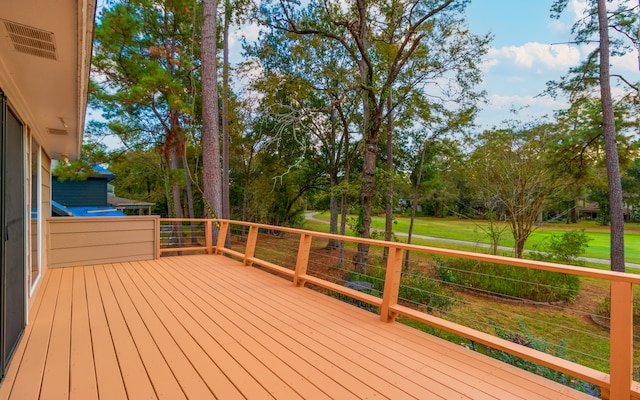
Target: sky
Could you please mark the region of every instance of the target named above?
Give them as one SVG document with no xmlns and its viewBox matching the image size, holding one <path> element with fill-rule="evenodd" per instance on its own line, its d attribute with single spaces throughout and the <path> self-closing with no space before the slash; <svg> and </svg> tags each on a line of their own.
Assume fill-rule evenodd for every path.
<svg viewBox="0 0 640 400">
<path fill-rule="evenodd" d="M 540 96 L 546 88 L 546 83 L 551 80 L 557 80 L 568 72 L 570 67 L 577 66 L 594 47 L 572 45 L 571 27 L 583 14 L 586 0 L 569 0 L 569 5 L 559 20 L 551 19 L 549 10 L 554 0 L 471 0 L 467 10 L 467 18 L 471 31 L 477 34 L 491 33 L 494 37 L 489 51 L 482 64 L 485 78 L 480 88 L 486 91 L 488 103 L 484 105 L 476 120 L 479 130 L 502 126 L 505 121 L 515 119 L 528 122 L 553 115 L 553 111 L 567 107 L 563 99 L 555 100 L 547 96 Z M 634 81 L 638 81 L 638 56 L 636 52 L 622 59 L 612 58 L 613 70 L 623 73 Z M 244 26 L 241 30 L 237 30 L 231 52 L 241 52 L 239 39 L 244 36 L 250 41 L 258 37 L 259 28 L 255 26 Z M 513 114 L 513 110 L 518 110 L 518 115 Z M 631 2 L 635 0 L 613 0 Z"/>
<path fill-rule="evenodd" d="M 577 65 L 594 47 L 579 47 L 570 43 L 573 39 L 570 28 L 582 15 L 586 1 L 570 0 L 569 6 L 560 20 L 554 20 L 549 17 L 552 0 L 472 0 L 467 12 L 471 31 L 479 34 L 490 32 L 495 36 L 483 66 L 485 77 L 482 88 L 487 91 L 489 104 L 485 105 L 476 122 L 481 126 L 487 128 L 501 125 L 506 119 L 514 119 L 514 114 L 509 110 L 520 109 L 517 119 L 527 121 L 553 114 L 554 110 L 560 109 L 566 106 L 566 102 L 548 97 L 537 97 L 546 89 L 546 81 L 557 80 L 567 73 L 569 68 Z M 623 73 L 634 81 L 639 81 L 638 64 L 638 54 L 635 52 L 623 58 L 612 58 L 612 70 Z"/>
</svg>

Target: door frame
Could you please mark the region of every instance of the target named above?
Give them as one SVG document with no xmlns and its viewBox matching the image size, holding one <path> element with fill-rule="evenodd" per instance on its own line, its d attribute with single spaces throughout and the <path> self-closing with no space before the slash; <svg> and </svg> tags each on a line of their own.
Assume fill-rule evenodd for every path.
<svg viewBox="0 0 640 400">
<path fill-rule="evenodd" d="M 0 205 L 0 251 L 0 293 L 2 301 L 0 309 L 0 383 L 3 379 L 6 371 L 17 345 L 21 339 L 28 319 L 28 313 L 29 289 L 27 264 L 29 246 L 27 241 L 28 237 L 27 221 L 28 215 L 27 198 L 26 171 L 27 173 L 25 146 L 26 124 L 10 103 L 1 87 L 0 90 Z M 7 350 L 5 341 L 6 335 L 6 294 L 4 284 L 6 269 L 6 260 L 5 223 L 7 218 L 6 203 L 6 191 L 4 187 L 6 164 L 6 142 L 7 132 L 6 123 L 9 113 L 21 124 L 20 138 L 21 142 L 20 156 L 23 181 L 22 190 L 23 207 L 22 226 L 23 239 L 22 260 L 22 268 L 23 297 L 22 304 L 23 308 L 22 317 L 22 328 L 11 348 Z M 5 358 L 6 351 L 10 352 L 9 357 Z"/>
</svg>

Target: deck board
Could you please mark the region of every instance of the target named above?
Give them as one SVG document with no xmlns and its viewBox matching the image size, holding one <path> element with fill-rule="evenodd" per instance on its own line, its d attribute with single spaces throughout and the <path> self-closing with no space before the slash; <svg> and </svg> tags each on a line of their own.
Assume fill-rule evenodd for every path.
<svg viewBox="0 0 640 400">
<path fill-rule="evenodd" d="M 222 256 L 196 256 L 166 257 L 157 260 L 48 270 L 32 312 L 32 318 L 19 344 L 0 389 L 0 399 L 191 399 L 354 399 L 358 398 L 421 399 L 592 399 L 586 395 L 398 323 L 384 323 L 375 315 L 309 289 L 294 287 L 289 281 Z"/>
<path fill-rule="evenodd" d="M 97 385 L 89 319 L 89 312 L 87 298 L 87 292 L 85 284 L 85 269 L 81 267 L 73 268 L 72 308 L 71 325 L 70 369 L 69 380 L 69 398 L 72 400 L 79 400 L 97 397 Z"/>
<path fill-rule="evenodd" d="M 369 338 L 368 344 L 365 332 L 355 333 L 350 330 L 351 323 L 343 320 L 326 318 L 317 320 L 301 317 L 307 311 L 300 307 L 299 303 L 286 299 L 279 303 L 280 311 L 286 312 L 275 315 L 249 292 L 242 294 L 243 286 L 232 286 L 233 282 L 226 280 L 229 288 L 234 287 L 233 292 L 238 294 L 238 301 L 245 299 L 252 299 L 250 307 L 256 307 L 264 312 L 270 318 L 277 319 L 282 323 L 288 326 L 297 327 L 298 333 L 302 335 L 304 329 L 314 332 L 325 330 L 325 334 L 316 339 L 316 344 L 334 352 L 332 356 L 335 360 L 347 359 L 349 370 L 356 367 L 350 360 L 361 360 L 369 372 L 375 375 L 375 379 L 385 382 L 392 387 L 401 388 L 405 393 L 389 393 L 392 398 L 404 397 L 427 398 L 435 395 L 446 398 L 455 398 L 461 395 L 477 399 L 495 399 L 493 387 L 488 394 L 472 386 L 456 387 L 452 388 L 443 383 L 451 380 L 440 370 L 417 360 L 402 359 L 401 354 L 389 347 L 382 341 Z M 429 368 L 429 382 L 420 376 L 417 371 Z M 396 372 L 408 369 L 414 372 L 408 375 Z M 369 319 L 377 319 L 377 316 L 367 315 Z M 454 369 L 451 373 L 458 374 Z"/>
<path fill-rule="evenodd" d="M 305 346 L 316 349 L 316 354 L 323 354 L 325 358 L 340 365 L 345 373 L 350 374 L 362 384 L 367 382 L 383 396 L 391 398 L 428 398 L 435 395 L 448 398 L 454 398 L 458 393 L 454 390 L 449 390 L 436 381 L 431 383 L 428 388 L 422 387 L 397 373 L 394 367 L 396 363 L 393 357 L 379 357 L 377 349 L 364 349 L 357 340 L 347 342 L 340 331 L 345 329 L 342 323 L 325 319 L 321 323 L 303 318 L 296 318 L 306 311 L 298 307 L 290 310 L 286 310 L 286 305 L 277 310 L 265 305 L 265 298 L 257 296 L 258 292 L 255 287 L 249 288 L 242 284 L 237 285 L 217 274 L 215 280 L 224 280 L 224 285 L 215 285 L 209 277 L 203 284 L 208 284 L 210 294 L 218 288 L 217 292 L 222 299 L 231 299 L 228 303 L 243 307 L 238 313 L 246 312 L 252 309 L 260 310 L 263 321 L 277 321 L 281 326 L 292 327 L 288 332 L 287 342 L 294 340 Z M 474 392 L 474 398 L 480 399 L 485 398 L 495 399 L 493 397 Z M 196 269 L 194 278 L 201 276 L 207 276 L 203 272 Z M 315 335 L 315 332 L 325 330 L 325 335 Z M 360 366 L 360 360 L 365 362 Z"/>
<path fill-rule="evenodd" d="M 73 286 L 73 269 L 69 268 L 61 271 L 62 275 L 58 292 L 58 296 L 54 312 L 54 316 L 43 375 L 40 397 L 42 399 L 57 399 L 68 398 L 69 390 L 69 377 L 70 367 L 69 362 L 71 335 L 71 310 Z"/>
<path fill-rule="evenodd" d="M 87 306 L 91 336 L 91 343 L 93 354 L 98 396 L 102 399 L 119 399 L 126 398 L 127 394 L 121 371 L 118 363 L 118 359 L 102 301 L 97 279 L 94 268 L 87 268 L 77 267 L 84 271 L 85 285 Z"/>
</svg>

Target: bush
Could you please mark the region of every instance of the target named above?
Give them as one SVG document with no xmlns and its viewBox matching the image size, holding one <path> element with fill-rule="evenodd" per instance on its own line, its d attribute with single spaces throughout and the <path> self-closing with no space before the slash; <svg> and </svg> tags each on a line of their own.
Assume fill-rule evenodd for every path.
<svg viewBox="0 0 640 400">
<path fill-rule="evenodd" d="M 593 239 L 586 234 L 584 229 L 580 230 L 573 230 L 566 232 L 561 235 L 553 235 L 549 237 L 547 241 L 542 244 L 542 252 L 532 252 L 531 257 L 536 260 L 553 262 L 574 265 L 583 265 L 584 263 L 578 259 L 585 251 L 588 246 L 588 242 Z"/>
<path fill-rule="evenodd" d="M 597 386 L 546 367 L 504 352 L 494 349 L 490 349 L 489 353 L 492 357 L 509 364 L 544 377 L 572 388 L 596 397 L 600 398 L 600 388 Z M 567 347 L 565 342 L 561 339 L 554 352 L 549 349 L 549 343 L 543 339 L 537 338 L 530 334 L 525 324 L 521 320 L 519 322 L 521 333 L 509 333 L 499 326 L 495 321 L 491 321 L 497 336 L 503 339 L 526 346 L 539 351 L 554 355 L 560 358 L 567 359 Z"/>
<path fill-rule="evenodd" d="M 406 271 L 402 274 L 399 291 L 399 298 L 408 302 L 421 305 L 430 313 L 434 310 L 442 311 L 450 309 L 457 299 L 452 291 L 448 290 L 425 274 L 418 271 L 414 272 Z M 349 278 L 354 281 L 370 282 L 373 286 L 371 294 L 381 297 L 383 292 L 386 269 L 382 267 L 375 266 L 367 269 L 366 273 L 351 272 Z"/>
<path fill-rule="evenodd" d="M 596 307 L 596 315 L 603 318 L 610 319 L 611 315 L 611 297 L 606 295 L 602 300 Z M 639 296 L 633 296 L 633 324 L 636 326 L 640 326 L 640 300 Z"/>
<path fill-rule="evenodd" d="M 580 286 L 580 281 L 578 276 L 526 268 L 461 259 L 454 259 L 446 260 L 435 257 L 434 262 L 435 276 L 442 281 L 496 295 L 519 298 L 539 302 L 572 302 L 577 297 Z"/>
</svg>

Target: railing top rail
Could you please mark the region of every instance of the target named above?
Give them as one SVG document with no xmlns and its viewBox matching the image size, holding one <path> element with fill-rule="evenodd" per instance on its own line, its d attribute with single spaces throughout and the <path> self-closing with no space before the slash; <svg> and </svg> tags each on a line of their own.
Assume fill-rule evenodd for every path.
<svg viewBox="0 0 640 400">
<path fill-rule="evenodd" d="M 236 225 L 247 226 L 255 226 L 259 228 L 274 230 L 297 234 L 303 234 L 321 238 L 338 240 L 384 247 L 392 247 L 400 249 L 432 254 L 487 262 L 549 271 L 594 278 L 640 284 L 640 275 L 582 267 L 532 260 L 455 250 L 395 242 L 390 242 L 382 240 L 361 238 L 294 228 L 242 221 L 219 219 L 211 219 L 216 222 L 225 222 Z M 206 221 L 206 219 L 168 218 L 162 218 L 161 221 L 176 222 Z"/>
</svg>

